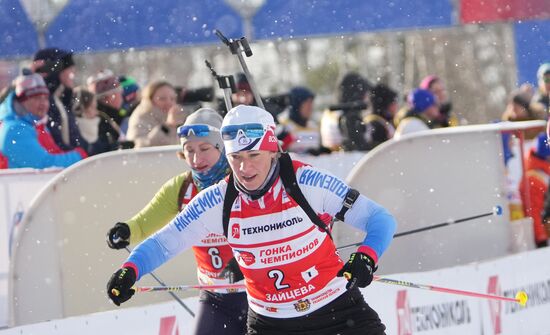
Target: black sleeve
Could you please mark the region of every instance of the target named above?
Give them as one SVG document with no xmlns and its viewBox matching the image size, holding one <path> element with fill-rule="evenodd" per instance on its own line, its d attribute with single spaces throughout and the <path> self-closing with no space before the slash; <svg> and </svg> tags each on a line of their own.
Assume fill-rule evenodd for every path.
<svg viewBox="0 0 550 335">
<path fill-rule="evenodd" d="M 80 147 L 87 151 L 89 155 L 90 154 L 92 153 L 88 151 L 89 144 L 82 136 L 79 129 L 74 115 L 72 111 L 67 111 L 68 122 L 69 130 L 69 134 L 71 145 L 73 148 Z"/>
<path fill-rule="evenodd" d="M 52 96 L 50 96 L 49 104 L 50 104 L 48 112 L 48 121 L 47 126 L 50 133 L 55 142 L 59 148 L 65 151 L 74 149 L 74 147 L 70 145 L 64 144 L 61 133 L 61 117 L 60 112 L 55 103 Z"/>
<path fill-rule="evenodd" d="M 115 129 L 113 127 L 108 120 L 102 117 L 100 122 L 98 126 L 98 138 L 96 142 L 92 143 L 88 143 L 87 152 L 88 150 L 89 155 L 93 155 L 118 149 L 119 145 L 118 141 L 119 137 L 119 132 Z"/>
<path fill-rule="evenodd" d="M 365 137 L 365 133 L 366 129 L 364 124 L 361 118 L 359 113 L 348 113 L 341 116 L 339 124 L 343 139 L 342 148 L 343 146 L 344 151 L 364 151 L 368 150 L 368 146 Z"/>
<path fill-rule="evenodd" d="M 370 150 L 389 139 L 389 135 L 385 126 L 379 122 L 375 121 L 372 121 L 365 124 L 366 130 L 365 137 L 367 142 L 368 150 Z"/>
</svg>

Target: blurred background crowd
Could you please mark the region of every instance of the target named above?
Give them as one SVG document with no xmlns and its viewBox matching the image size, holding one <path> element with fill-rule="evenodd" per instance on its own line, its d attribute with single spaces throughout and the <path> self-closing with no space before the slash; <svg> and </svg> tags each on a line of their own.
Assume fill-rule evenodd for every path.
<svg viewBox="0 0 550 335">
<path fill-rule="evenodd" d="M 179 142 L 176 130 L 190 113 L 203 106 L 214 107 L 222 116 L 227 112 L 223 98 L 217 96 L 215 85 L 193 89 L 163 79 L 151 80 L 143 86 L 134 77 L 105 68 L 77 83 L 80 70 L 71 51 L 53 47 L 39 50 L 12 83 L 4 88 L 1 97 L 0 116 L 3 120 L 1 149 L 3 160 L 9 168 L 28 167 L 68 166 L 77 160 L 55 160 L 61 157 L 82 158 L 111 150 L 175 144 Z M 447 89 L 447 80 L 436 73 L 425 76 L 408 91 L 399 91 L 380 80 L 370 79 L 354 70 L 337 77 L 337 83 L 332 103 L 320 109 L 316 101 L 318 93 L 310 87 L 303 85 L 292 86 L 276 95 L 264 96 L 263 103 L 279 122 L 279 138 L 283 144 L 283 148 L 293 152 L 317 155 L 334 151 L 369 151 L 386 140 L 416 131 L 467 124 L 468 120 L 456 108 Z M 537 86 L 524 84 L 510 92 L 499 116 L 489 121 L 518 121 L 546 119 L 550 86 L 550 63 L 542 63 L 536 72 Z M 257 105 L 251 86 L 244 73 L 234 74 L 235 90 L 231 96 L 232 105 Z M 33 152 L 29 152 L 28 141 L 25 124 L 37 129 L 30 133 L 38 145 Z M 44 149 L 46 155 L 40 155 L 40 146 Z M 77 150 L 79 155 L 74 155 L 73 150 Z"/>
</svg>

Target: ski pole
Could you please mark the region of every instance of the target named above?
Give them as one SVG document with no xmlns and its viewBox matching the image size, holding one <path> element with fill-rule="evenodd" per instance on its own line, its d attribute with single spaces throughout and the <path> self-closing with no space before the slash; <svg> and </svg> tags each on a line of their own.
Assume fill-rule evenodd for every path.
<svg viewBox="0 0 550 335">
<path fill-rule="evenodd" d="M 226 38 L 221 31 L 216 29 L 215 33 L 222 42 L 228 46 L 232 54 L 236 55 L 239 61 L 245 75 L 251 87 L 252 92 L 259 107 L 265 110 L 265 108 L 262 100 L 254 80 L 242 55 L 243 51 L 247 57 L 252 56 L 252 51 L 246 37 L 242 37 L 236 40 Z"/>
<path fill-rule="evenodd" d="M 373 280 L 383 283 L 388 284 L 433 291 L 466 296 L 475 297 L 493 300 L 497 300 L 517 303 L 524 307 L 525 307 L 528 299 L 528 294 L 524 291 L 518 291 L 514 298 L 498 295 L 487 294 L 475 292 L 453 289 L 429 285 L 417 284 L 415 283 L 376 276 L 374 276 Z M 347 272 L 343 274 L 347 279 L 351 275 Z"/>
<path fill-rule="evenodd" d="M 176 294 L 169 290 L 165 290 L 193 317 L 195 317 L 195 314 Z M 155 272 L 150 272 L 149 275 L 150 275 L 161 285 L 163 285 L 160 287 L 167 287 L 165 283 L 158 278 L 154 273 Z M 118 290 L 114 289 L 113 290 L 113 294 L 117 296 L 119 294 Z M 114 240 L 116 244 L 118 238 L 119 241 L 121 239 L 114 235 Z M 131 253 L 130 249 L 127 247 L 123 247 L 128 251 L 126 252 Z"/>
<path fill-rule="evenodd" d="M 147 286 L 133 287 L 138 292 L 145 292 L 166 291 L 184 291 L 192 289 L 203 290 L 225 289 L 230 290 L 236 290 L 245 288 L 245 284 L 221 284 L 217 285 L 187 285 L 165 286 Z"/>
<path fill-rule="evenodd" d="M 497 205 L 498 206 L 493 207 L 492 211 L 485 213 L 472 216 L 456 220 L 451 220 L 446 222 L 428 226 L 403 232 L 395 234 L 393 238 L 409 235 L 420 232 L 430 230 L 464 222 L 469 221 L 480 218 L 494 215 L 498 216 L 502 215 L 502 207 Z M 336 248 L 339 250 L 348 248 L 350 247 L 359 246 L 363 243 L 361 242 L 346 245 Z"/>
<path fill-rule="evenodd" d="M 430 285 L 419 284 L 406 281 L 392 279 L 378 276 L 374 276 L 373 280 L 381 283 L 419 289 L 459 295 L 512 302 L 525 306 L 528 300 L 528 297 L 525 291 L 518 291 L 514 298 L 498 295 L 487 294 L 462 290 L 446 288 Z M 219 285 L 188 285 L 166 286 L 147 286 L 135 287 L 136 292 L 146 293 L 144 292 L 167 291 L 183 291 L 191 289 L 207 290 L 210 289 L 222 289 L 235 290 L 245 288 L 245 284 L 221 284 Z M 350 278 L 350 274 L 346 272 L 344 276 L 349 279 Z"/>
</svg>

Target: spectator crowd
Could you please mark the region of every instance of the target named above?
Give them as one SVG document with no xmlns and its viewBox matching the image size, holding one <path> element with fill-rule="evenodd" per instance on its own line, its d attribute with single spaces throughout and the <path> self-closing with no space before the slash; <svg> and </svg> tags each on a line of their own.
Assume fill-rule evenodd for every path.
<svg viewBox="0 0 550 335">
<path fill-rule="evenodd" d="M 29 68 L 23 69 L 10 86 L 3 89 L 0 99 L 0 168 L 30 168 L 67 167 L 87 157 L 115 150 L 179 144 L 177 128 L 185 123 L 187 116 L 202 107 L 214 108 L 222 117 L 228 112 L 222 98 L 215 102 L 214 89 L 191 90 L 163 80 L 152 80 L 141 88 L 133 77 L 107 69 L 97 72 L 78 86 L 75 80 L 78 70 L 71 52 L 57 48 L 46 48 L 35 53 Z M 263 104 L 278 124 L 276 134 L 284 150 L 300 154 L 320 155 L 338 151 L 368 151 L 390 139 L 398 139 L 407 134 L 431 129 L 457 126 L 466 121 L 459 122 L 445 86 L 445 79 L 433 74 L 425 77 L 410 92 L 398 92 L 382 82 L 373 83 L 359 73 L 351 72 L 340 78 L 334 103 L 322 111 L 316 109 L 316 93 L 306 86 L 291 87 L 288 92 L 276 97 L 265 98 Z M 518 192 L 524 206 L 512 210 L 518 217 L 531 216 L 534 221 L 537 245 L 546 246 L 550 230 L 543 222 L 550 221 L 550 199 L 545 202 L 550 174 L 550 152 L 546 133 L 526 133 L 526 138 L 536 143 L 524 158 L 526 168 Z M 549 107 L 550 77 L 550 63 L 543 63 L 537 72 L 538 87 L 523 85 L 510 93 L 507 105 L 503 107 L 502 118 L 494 122 L 534 120 L 547 120 Z M 258 105 L 246 76 L 241 72 L 235 76 L 236 90 L 231 96 L 232 105 Z M 511 157 L 511 137 L 503 134 L 503 143 L 505 162 Z"/>
</svg>

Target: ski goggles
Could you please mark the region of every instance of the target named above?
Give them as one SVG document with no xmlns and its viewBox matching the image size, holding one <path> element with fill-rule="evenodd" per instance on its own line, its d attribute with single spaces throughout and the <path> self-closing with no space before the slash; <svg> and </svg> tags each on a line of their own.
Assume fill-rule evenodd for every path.
<svg viewBox="0 0 550 335">
<path fill-rule="evenodd" d="M 232 125 L 228 125 L 221 128 L 221 134 L 223 140 L 233 140 L 240 134 L 242 134 L 249 138 L 261 138 L 265 134 L 265 130 L 263 125 L 259 123 L 246 123 L 248 124 Z"/>
<path fill-rule="evenodd" d="M 183 125 L 179 127 L 178 126 L 177 133 L 179 137 L 188 137 L 192 135 L 199 137 L 205 137 L 209 136 L 212 132 L 217 132 L 221 131 L 217 128 L 204 124 L 193 124 L 191 125 Z"/>
</svg>

